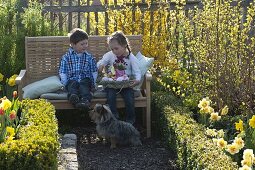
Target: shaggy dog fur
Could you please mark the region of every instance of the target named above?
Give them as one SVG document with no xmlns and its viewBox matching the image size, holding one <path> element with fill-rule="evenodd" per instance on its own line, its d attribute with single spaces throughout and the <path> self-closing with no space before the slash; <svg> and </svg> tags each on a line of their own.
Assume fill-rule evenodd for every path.
<svg viewBox="0 0 255 170">
<path fill-rule="evenodd" d="M 108 105 L 97 104 L 93 107 L 95 108 L 89 112 L 89 114 L 91 118 L 96 124 L 96 129 L 99 136 L 108 139 L 110 139 L 111 144 L 111 148 L 116 148 L 116 144 L 126 145 L 129 144 L 136 146 L 142 145 L 141 142 L 140 138 L 140 134 L 133 125 L 127 122 L 121 121 L 116 119 L 112 113 Z"/>
</svg>

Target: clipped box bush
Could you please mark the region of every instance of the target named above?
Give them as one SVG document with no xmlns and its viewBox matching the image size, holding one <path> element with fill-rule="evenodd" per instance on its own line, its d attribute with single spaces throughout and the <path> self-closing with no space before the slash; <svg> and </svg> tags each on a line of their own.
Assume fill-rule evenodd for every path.
<svg viewBox="0 0 255 170">
<path fill-rule="evenodd" d="M 55 116 L 55 110 L 54 106 L 45 100 L 38 100 L 23 100 L 21 106 L 21 114 L 23 114 L 23 118 L 20 122 L 20 128 L 18 134 L 18 139 L 13 140 L 4 142 L 0 144 L 0 165 L 1 169 L 13 169 L 17 170 L 38 169 L 36 170 L 45 169 L 57 169 L 57 154 L 60 145 L 58 139 L 58 127 L 57 120 Z"/>
<path fill-rule="evenodd" d="M 235 162 L 213 143 L 212 139 L 207 138 L 204 133 L 205 132 L 205 128 L 194 120 L 191 115 L 193 115 L 186 108 L 182 107 L 181 102 L 171 94 L 167 93 L 159 92 L 155 92 L 152 96 L 152 109 L 160 123 L 157 124 L 157 126 L 164 139 L 166 140 L 171 149 L 177 153 L 177 162 L 180 169 L 207 169 L 213 170 L 217 169 L 232 170 L 238 169 L 238 165 Z"/>
</svg>

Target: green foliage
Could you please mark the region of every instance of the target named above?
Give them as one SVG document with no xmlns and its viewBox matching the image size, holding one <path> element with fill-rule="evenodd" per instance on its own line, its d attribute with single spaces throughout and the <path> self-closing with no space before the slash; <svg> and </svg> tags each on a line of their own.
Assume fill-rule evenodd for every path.
<svg viewBox="0 0 255 170">
<path fill-rule="evenodd" d="M 1 64 L 0 72 L 6 76 L 9 77 L 14 74 L 18 74 L 20 70 L 25 68 L 25 57 L 24 59 L 25 53 L 24 46 L 25 36 L 51 35 L 56 33 L 49 29 L 50 21 L 45 20 L 42 14 L 42 6 L 37 2 L 30 1 L 28 8 L 24 8 L 24 11 L 22 11 L 23 7 L 21 2 L 16 0 L 11 0 L 7 1 L 1 1 L 0 4 L 1 11 L 0 12 L 0 19 L 1 23 L 0 28 L 0 66 Z"/>
<path fill-rule="evenodd" d="M 23 118 L 20 123 L 21 124 L 17 139 L 3 143 L 0 147 L 0 167 L 4 169 L 57 169 L 57 152 L 59 148 L 58 133 L 58 128 L 57 121 L 55 117 L 55 111 L 54 106 L 44 100 L 23 100 L 21 104 L 22 106 L 22 110 Z"/>
</svg>

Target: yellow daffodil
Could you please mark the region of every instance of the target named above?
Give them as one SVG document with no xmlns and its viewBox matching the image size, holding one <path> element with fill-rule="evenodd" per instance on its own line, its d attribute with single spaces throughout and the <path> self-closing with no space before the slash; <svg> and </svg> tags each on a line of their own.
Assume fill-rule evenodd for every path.
<svg viewBox="0 0 255 170">
<path fill-rule="evenodd" d="M 233 155 L 239 152 L 238 146 L 234 143 L 231 144 L 226 146 L 227 149 L 225 150 L 227 151 L 231 154 Z"/>
<path fill-rule="evenodd" d="M 212 107 L 208 106 L 206 107 L 202 107 L 200 110 L 201 113 L 213 113 L 214 111 L 214 109 Z"/>
<path fill-rule="evenodd" d="M 246 165 L 242 166 L 244 167 L 239 168 L 239 170 L 252 170 L 251 167 L 250 167 Z"/>
<path fill-rule="evenodd" d="M 0 82 L 2 82 L 4 78 L 4 76 L 1 72 L 0 74 Z"/>
<path fill-rule="evenodd" d="M 16 82 L 15 84 L 15 79 L 11 78 L 9 78 L 8 83 L 9 86 L 15 86 Z"/>
<path fill-rule="evenodd" d="M 238 149 L 242 149 L 244 146 L 244 140 L 243 142 L 242 138 L 238 137 L 235 137 L 234 143 L 238 146 Z"/>
<path fill-rule="evenodd" d="M 222 138 L 221 138 L 217 140 L 217 146 L 223 149 L 224 148 L 227 146 L 227 141 L 226 141 Z"/>
<path fill-rule="evenodd" d="M 248 160 L 243 160 L 241 161 L 241 165 L 243 166 L 247 165 L 245 166 L 251 167 L 252 166 L 252 162 L 251 161 L 247 159 Z"/>
<path fill-rule="evenodd" d="M 15 86 L 16 84 L 15 80 L 18 75 L 16 74 L 15 74 L 9 78 L 8 83 L 9 86 Z"/>
<path fill-rule="evenodd" d="M 242 132 L 244 130 L 243 123 L 243 122 L 240 118 L 238 123 L 235 123 L 235 126 L 236 130 Z"/>
<path fill-rule="evenodd" d="M 221 115 L 226 115 L 227 114 L 229 109 L 228 106 L 225 106 L 221 111 Z"/>
<path fill-rule="evenodd" d="M 203 108 L 210 106 L 210 102 L 212 102 L 208 99 L 210 98 L 202 98 L 204 99 L 200 100 L 198 106 L 200 109 Z"/>
<path fill-rule="evenodd" d="M 218 112 L 213 112 L 212 114 L 211 112 L 210 120 L 215 121 L 217 121 L 221 119 L 221 116 L 218 115 Z"/>
<path fill-rule="evenodd" d="M 251 119 L 249 121 L 249 125 L 253 128 L 255 128 L 255 115 L 253 115 Z"/>
<path fill-rule="evenodd" d="M 11 107 L 12 104 L 11 101 L 6 98 L 7 99 L 3 99 L 1 105 L 0 103 L 0 108 L 3 108 L 3 110 L 6 110 Z"/>
<path fill-rule="evenodd" d="M 253 150 L 251 149 L 245 149 L 243 153 L 243 160 L 249 160 L 253 162 L 254 157 Z"/>
</svg>

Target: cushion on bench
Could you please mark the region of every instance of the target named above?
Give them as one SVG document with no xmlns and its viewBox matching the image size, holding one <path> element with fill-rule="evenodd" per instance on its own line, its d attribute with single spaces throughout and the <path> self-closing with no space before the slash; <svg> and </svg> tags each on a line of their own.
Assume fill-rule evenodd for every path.
<svg viewBox="0 0 255 170">
<path fill-rule="evenodd" d="M 144 80 L 144 76 L 146 73 L 150 68 L 151 67 L 152 67 L 154 60 L 154 58 L 150 58 L 146 57 L 143 55 L 142 55 L 140 51 L 139 51 L 136 56 L 138 60 L 140 71 L 141 69 L 141 80 L 139 84 L 134 88 L 136 89 L 140 89 L 142 85 Z"/>
<path fill-rule="evenodd" d="M 46 78 L 32 83 L 22 88 L 23 92 L 23 98 L 35 99 L 40 97 L 42 94 L 50 92 L 54 92 L 62 88 L 63 88 L 64 85 L 60 82 L 60 80 L 58 76 L 51 76 Z"/>
<path fill-rule="evenodd" d="M 42 94 L 40 97 L 40 98 L 52 100 L 67 100 L 67 92 L 65 91 L 59 90 L 59 91 L 48 93 Z M 97 91 L 93 93 L 93 98 L 106 98 L 106 92 L 104 91 Z M 136 97 L 142 96 L 141 95 L 141 91 L 136 89 L 134 95 Z M 119 93 L 117 97 L 121 97 L 121 96 Z"/>
</svg>

